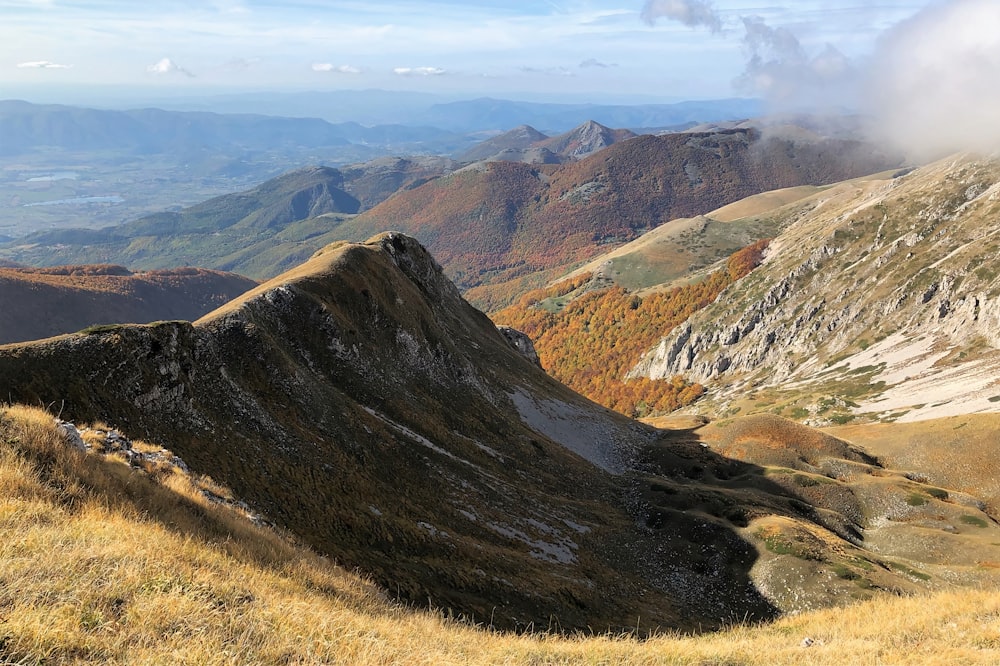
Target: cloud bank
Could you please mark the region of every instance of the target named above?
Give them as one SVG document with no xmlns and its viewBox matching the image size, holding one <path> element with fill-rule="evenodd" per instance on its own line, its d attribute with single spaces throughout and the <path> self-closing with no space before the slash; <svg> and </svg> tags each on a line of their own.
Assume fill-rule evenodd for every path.
<svg viewBox="0 0 1000 666">
<path fill-rule="evenodd" d="M 314 63 L 312 66 L 312 70 L 318 72 L 327 72 L 345 74 L 360 74 L 363 72 L 360 68 L 350 65 L 335 65 L 331 63 Z"/>
<path fill-rule="evenodd" d="M 867 112 L 876 119 L 875 133 L 917 159 L 926 160 L 961 151 L 1000 153 L 1000 29 L 1000 3 L 995 0 L 953 0 L 925 10 L 886 33 L 879 42 L 866 86 Z"/>
<path fill-rule="evenodd" d="M 447 73 L 445 69 L 434 67 L 398 67 L 393 69 L 393 71 L 396 75 L 403 76 L 439 76 Z"/>
<path fill-rule="evenodd" d="M 30 69 L 31 68 L 40 69 L 68 69 L 72 68 L 72 65 L 60 64 L 47 61 L 29 61 L 16 64 L 18 68 Z"/>
</svg>

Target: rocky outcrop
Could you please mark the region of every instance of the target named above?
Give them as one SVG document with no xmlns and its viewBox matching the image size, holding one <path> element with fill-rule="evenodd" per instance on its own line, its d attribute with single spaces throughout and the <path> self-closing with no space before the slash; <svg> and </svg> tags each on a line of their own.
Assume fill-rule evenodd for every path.
<svg viewBox="0 0 1000 666">
<path fill-rule="evenodd" d="M 953 158 L 896 178 L 854 184 L 824 193 L 807 202 L 797 219 L 773 244 L 762 267 L 721 295 L 717 302 L 668 335 L 631 371 L 631 376 L 668 377 L 678 373 L 713 385 L 719 394 L 746 381 L 762 386 L 808 381 L 821 370 L 832 367 L 847 372 L 871 368 L 871 384 L 883 382 L 888 386 L 949 367 L 940 361 L 948 356 L 953 364 L 974 358 L 978 364 L 1000 348 L 1000 275 L 992 267 L 999 229 L 992 211 L 1000 194 L 1000 162 Z M 914 396 L 913 404 L 928 402 Z"/>
<path fill-rule="evenodd" d="M 531 362 L 541 368 L 541 362 L 530 337 L 522 332 L 508 326 L 498 326 L 497 328 L 511 346 Z"/>
</svg>

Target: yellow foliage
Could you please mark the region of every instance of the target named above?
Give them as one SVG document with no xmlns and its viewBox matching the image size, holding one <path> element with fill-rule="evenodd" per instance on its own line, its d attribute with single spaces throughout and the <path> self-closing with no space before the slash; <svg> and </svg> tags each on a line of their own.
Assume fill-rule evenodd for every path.
<svg viewBox="0 0 1000 666">
<path fill-rule="evenodd" d="M 565 281 L 547 289 L 529 292 L 514 305 L 493 314 L 495 322 L 521 330 L 532 339 L 543 366 L 552 376 L 593 400 L 629 416 L 638 417 L 672 411 L 691 403 L 705 392 L 700 384 L 690 384 L 679 376 L 667 381 L 645 379 L 625 380 L 625 376 L 660 339 L 697 311 L 712 303 L 723 289 L 747 274 L 760 263 L 767 241 L 760 241 L 734 254 L 725 267 L 700 282 L 652 294 L 642 298 L 618 286 L 589 292 L 573 300 L 557 313 L 538 307 L 543 300 L 571 293 L 587 283 L 590 274 Z"/>
</svg>

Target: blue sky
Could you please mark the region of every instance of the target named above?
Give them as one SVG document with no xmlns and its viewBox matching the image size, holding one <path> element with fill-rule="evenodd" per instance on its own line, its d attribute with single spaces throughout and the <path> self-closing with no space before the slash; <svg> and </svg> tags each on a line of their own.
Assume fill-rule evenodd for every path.
<svg viewBox="0 0 1000 666">
<path fill-rule="evenodd" d="M 589 97 L 594 100 L 654 98 L 666 100 L 726 97 L 756 93 L 755 86 L 774 83 L 765 77 L 747 79 L 748 46 L 746 17 L 757 17 L 755 25 L 793 38 L 812 67 L 827 66 L 831 52 L 861 67 L 881 34 L 937 0 L 771 0 L 526 0 L 409 2 L 218 0 L 203 2 L 177 0 L 146 2 L 35 0 L 0 0 L 0 93 L 28 86 L 112 85 L 195 91 L 227 89 L 394 89 L 456 94 L 512 96 L 519 94 Z M 694 9 L 709 11 L 714 23 L 683 12 Z M 760 65 L 775 56 L 764 51 Z"/>
</svg>

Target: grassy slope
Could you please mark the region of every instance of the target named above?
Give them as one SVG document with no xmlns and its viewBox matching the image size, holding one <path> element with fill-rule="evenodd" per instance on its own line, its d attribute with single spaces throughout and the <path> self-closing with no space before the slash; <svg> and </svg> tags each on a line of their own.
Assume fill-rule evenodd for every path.
<svg viewBox="0 0 1000 666">
<path fill-rule="evenodd" d="M 630 637 L 511 635 L 458 624 L 431 612 L 412 610 L 387 602 L 373 585 L 228 510 L 208 503 L 195 491 L 192 480 L 170 469 L 150 476 L 129 471 L 124 464 L 69 450 L 57 434 L 50 416 L 34 408 L 6 407 L 0 412 L 0 659 L 6 663 L 199 664 L 291 663 L 412 664 L 940 664 L 990 664 L 1000 659 L 1000 597 L 991 591 L 948 592 L 907 598 L 885 597 L 848 608 L 801 614 L 759 627 L 741 627 L 695 638 L 670 635 L 639 642 Z"/>
</svg>

